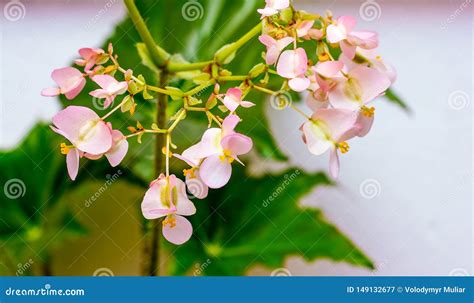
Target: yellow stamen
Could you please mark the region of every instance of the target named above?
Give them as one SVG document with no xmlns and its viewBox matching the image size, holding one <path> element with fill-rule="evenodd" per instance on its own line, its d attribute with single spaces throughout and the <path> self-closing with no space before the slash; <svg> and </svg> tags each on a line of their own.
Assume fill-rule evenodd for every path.
<svg viewBox="0 0 474 303">
<path fill-rule="evenodd" d="M 188 177 L 193 178 L 197 177 L 195 175 L 195 168 L 192 168 L 188 169 L 183 169 L 183 172 L 185 176 L 190 176 Z"/>
<path fill-rule="evenodd" d="M 381 55 L 380 57 L 379 55 L 375 57 L 376 60 L 381 61 L 382 60 Z"/>
<path fill-rule="evenodd" d="M 347 142 L 343 141 L 345 142 L 341 142 L 337 144 L 338 149 L 343 153 L 343 154 L 348 152 L 350 148 Z"/>
<path fill-rule="evenodd" d="M 234 157 L 233 159 L 232 154 L 230 150 L 224 150 L 222 155 L 219 156 L 220 160 L 223 161 L 227 160 L 230 164 L 231 163 L 234 161 Z"/>
<path fill-rule="evenodd" d="M 367 108 L 369 107 L 363 106 L 361 109 L 361 113 L 365 116 L 369 118 L 373 117 L 375 112 L 375 108 L 373 107 Z"/>
<path fill-rule="evenodd" d="M 166 227 L 164 226 L 169 225 L 170 228 L 174 228 L 176 225 L 176 220 L 174 216 L 167 216 L 162 222 L 163 227 Z"/>
<path fill-rule="evenodd" d="M 318 58 L 320 62 L 324 62 L 329 60 L 329 56 L 328 53 L 324 52 L 325 53 L 318 54 Z"/>
<path fill-rule="evenodd" d="M 60 150 L 61 154 L 66 155 L 68 154 L 70 150 L 70 149 L 74 146 L 70 145 L 69 146 L 64 143 L 61 143 L 60 146 Z"/>
</svg>

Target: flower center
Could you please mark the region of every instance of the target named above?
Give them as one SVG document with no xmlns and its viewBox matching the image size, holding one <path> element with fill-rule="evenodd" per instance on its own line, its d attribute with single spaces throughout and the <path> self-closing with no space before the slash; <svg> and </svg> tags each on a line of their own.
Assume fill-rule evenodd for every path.
<svg viewBox="0 0 474 303">
<path fill-rule="evenodd" d="M 232 152 L 230 150 L 226 149 L 224 149 L 223 152 L 223 154 L 219 156 L 220 160 L 223 161 L 227 160 L 230 164 L 231 163 L 235 160 L 234 159 L 232 155 Z"/>
<path fill-rule="evenodd" d="M 168 215 L 162 222 L 163 227 L 166 227 L 164 226 L 169 225 L 170 228 L 174 228 L 176 225 L 176 220 L 174 216 L 172 216 Z"/>
<path fill-rule="evenodd" d="M 370 118 L 374 116 L 375 108 L 373 107 L 367 108 L 369 107 L 363 106 L 362 105 L 361 112 L 362 114 L 367 117 Z"/>
<path fill-rule="evenodd" d="M 183 172 L 185 176 L 189 176 L 191 178 L 196 178 L 195 172 L 195 168 L 191 168 L 189 169 L 183 169 Z"/>
<path fill-rule="evenodd" d="M 350 99 L 355 101 L 359 103 L 362 103 L 362 89 L 358 81 L 354 78 L 349 78 L 346 83 L 344 87 L 344 92 L 346 96 Z"/>
<path fill-rule="evenodd" d="M 65 143 L 61 143 L 60 146 L 60 150 L 61 154 L 66 155 L 68 154 L 71 148 L 75 148 L 74 147 L 73 145 L 66 145 Z"/>
<path fill-rule="evenodd" d="M 348 152 L 350 148 L 350 147 L 347 142 L 344 141 L 336 144 L 337 147 L 343 154 Z"/>
<path fill-rule="evenodd" d="M 95 127 L 100 120 L 88 120 L 81 128 L 79 132 L 79 141 L 85 141 L 91 138 L 95 133 Z"/>
</svg>

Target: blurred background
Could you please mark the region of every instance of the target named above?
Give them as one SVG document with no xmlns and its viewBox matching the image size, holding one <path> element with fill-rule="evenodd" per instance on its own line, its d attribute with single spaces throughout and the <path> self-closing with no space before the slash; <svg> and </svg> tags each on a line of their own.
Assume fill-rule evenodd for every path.
<svg viewBox="0 0 474 303">
<path fill-rule="evenodd" d="M 321 208 L 327 219 L 356 244 L 375 263 L 376 271 L 323 259 L 310 262 L 295 256 L 286 258 L 283 268 L 293 275 L 473 275 L 472 142 L 472 1 L 449 0 L 439 1 L 411 1 L 366 0 L 362 1 L 297 0 L 293 3 L 299 9 L 322 13 L 329 9 L 337 16 L 346 14 L 356 16 L 359 21 L 358 28 L 376 30 L 380 36 L 380 52 L 385 59 L 396 67 L 399 77 L 393 88 L 410 106 L 410 114 L 390 103 L 382 102 L 378 105 L 375 125 L 369 136 L 352 142 L 351 152 L 341 158 L 341 175 L 336 187 L 319 187 L 304 198 L 302 204 Z M 48 121 L 61 108 L 60 103 L 40 96 L 41 89 L 52 85 L 50 77 L 52 69 L 70 64 L 78 49 L 85 46 L 100 47 L 126 13 L 121 1 L 58 1 L 1 0 L 0 81 L 0 149 L 13 149 L 39 120 Z M 54 252 L 51 271 L 58 275 L 90 275 L 94 274 L 138 275 L 140 248 L 140 215 L 135 206 L 123 202 L 140 200 L 142 189 L 130 189 L 118 196 L 108 191 L 104 193 L 108 201 L 89 208 L 75 208 L 79 221 L 89 229 L 88 235 L 69 242 Z M 300 141 L 298 129 L 302 119 L 289 110 L 279 111 L 268 106 L 267 112 L 279 146 L 293 164 L 311 171 L 327 170 L 327 156 L 312 157 Z M 85 189 L 69 193 L 69 199 L 86 201 L 102 182 L 97 182 L 89 192 Z M 276 269 L 257 265 L 249 268 L 247 274 L 266 275 Z M 27 255 L 19 264 L 8 265 L 6 259 L 1 260 L 3 266 L 25 267 L 30 261 Z M 17 12 L 7 10 L 11 4 L 20 4 Z M 192 26 L 192 22 L 182 20 L 183 27 Z M 173 38 L 172 30 L 165 35 Z"/>
</svg>

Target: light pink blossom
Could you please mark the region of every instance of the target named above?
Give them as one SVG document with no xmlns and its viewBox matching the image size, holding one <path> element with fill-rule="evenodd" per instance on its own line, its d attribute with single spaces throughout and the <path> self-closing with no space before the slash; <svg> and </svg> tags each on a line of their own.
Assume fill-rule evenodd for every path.
<svg viewBox="0 0 474 303">
<path fill-rule="evenodd" d="M 172 154 L 177 158 L 186 162 L 192 168 L 184 170 L 185 178 L 185 182 L 189 192 L 191 192 L 196 198 L 201 199 L 206 198 L 208 194 L 209 188 L 204 182 L 200 176 L 200 165 L 203 159 L 195 158 L 191 158 L 197 153 L 192 149 L 199 148 L 195 145 L 185 150 L 182 154 Z"/>
<path fill-rule="evenodd" d="M 168 177 L 161 175 L 158 179 L 152 182 L 144 197 L 141 206 L 143 216 L 147 219 L 151 220 L 165 217 L 162 222 L 163 227 L 162 232 L 165 239 L 174 244 L 180 245 L 188 241 L 192 234 L 193 229 L 191 223 L 183 216 L 189 216 L 195 214 L 196 209 L 193 203 L 188 199 L 184 182 L 172 174 Z"/>
<path fill-rule="evenodd" d="M 311 117 L 311 119 L 305 122 L 300 128 L 303 133 L 303 139 L 311 153 L 315 155 L 320 155 L 330 150 L 329 165 L 329 172 L 333 178 L 337 178 L 339 173 L 339 166 L 338 149 L 343 153 L 348 152 L 349 146 L 346 141 L 352 138 L 358 134 L 360 127 L 357 123 L 357 116 L 352 111 L 344 109 L 318 109 Z"/>
<path fill-rule="evenodd" d="M 289 7 L 290 1 L 288 0 L 265 0 L 266 5 L 265 8 L 256 10 L 261 14 L 261 18 L 274 15 L 278 13 L 279 11 Z"/>
<path fill-rule="evenodd" d="M 219 188 L 224 186 L 230 179 L 232 171 L 231 163 L 235 160 L 241 163 L 237 156 L 248 153 L 251 149 L 253 145 L 251 138 L 234 131 L 234 129 L 241 119 L 235 115 L 229 115 L 224 120 L 222 124 L 222 128 L 211 128 L 205 131 L 200 142 L 188 148 L 186 153 L 189 159 L 200 159 L 199 173 L 202 180 L 209 188 Z"/>
<path fill-rule="evenodd" d="M 277 40 L 268 35 L 262 35 L 258 38 L 260 42 L 266 46 L 266 57 L 265 55 L 266 64 L 271 65 L 277 62 L 279 56 L 282 50 L 294 41 L 295 40 L 291 37 L 285 37 Z"/>
<path fill-rule="evenodd" d="M 95 160 L 99 159 L 103 156 L 105 156 L 112 167 L 115 167 L 119 165 L 127 154 L 129 145 L 127 140 L 121 131 L 112 129 L 110 123 L 108 125 L 111 130 L 113 142 L 111 148 L 106 152 L 102 154 L 92 155 L 94 154 L 84 153 L 83 157 L 85 157 L 91 160 Z"/>
<path fill-rule="evenodd" d="M 56 83 L 59 86 L 57 87 L 46 88 L 42 90 L 41 95 L 49 97 L 56 96 L 64 94 L 68 100 L 74 99 L 82 90 L 84 88 L 86 81 L 83 74 L 79 70 L 75 68 L 69 67 L 63 67 L 65 68 L 56 69 L 52 72 L 51 77 Z"/>
<path fill-rule="evenodd" d="M 72 145 L 61 144 L 61 149 L 62 153 L 67 155 L 66 160 L 69 174 L 72 180 L 76 179 L 79 163 L 79 159 L 86 153 L 96 155 L 105 153 L 111 149 L 113 142 L 113 136 L 110 128 L 95 112 L 88 108 L 79 106 L 68 106 L 54 116 L 52 120 L 54 126 L 51 126 L 52 130 L 68 139 Z"/>
<path fill-rule="evenodd" d="M 119 82 L 113 77 L 109 75 L 97 75 L 92 77 L 92 80 L 98 84 L 102 89 L 97 89 L 89 93 L 92 96 L 100 99 L 105 98 L 104 109 L 109 107 L 113 102 L 116 96 L 124 93 L 127 91 L 128 85 L 126 81 Z"/>
<path fill-rule="evenodd" d="M 79 59 L 75 60 L 75 64 L 79 65 L 80 66 L 84 66 L 84 69 L 86 73 L 90 71 L 93 66 L 102 58 L 105 52 L 102 49 L 98 48 L 81 48 L 80 50 L 79 48 L 79 53 L 82 58 L 83 59 Z"/>
<path fill-rule="evenodd" d="M 372 49 L 368 50 L 357 47 L 356 52 L 356 57 L 352 60 L 343 55 L 340 56 L 340 60 L 350 69 L 355 68 L 358 64 L 373 68 L 384 74 L 389 78 L 392 84 L 396 81 L 397 73 L 394 67 L 390 64 L 384 61 L 381 56 L 377 53 L 376 49 Z"/>
<path fill-rule="evenodd" d="M 308 61 L 306 53 L 303 48 L 298 48 L 294 50 L 287 50 L 282 53 L 278 62 L 277 67 L 277 73 L 281 76 L 285 78 L 289 79 L 288 84 L 292 90 L 299 92 L 306 90 L 310 84 L 310 80 L 306 78 L 305 74 L 307 70 Z"/>
<path fill-rule="evenodd" d="M 360 47 L 364 49 L 372 49 L 378 47 L 378 37 L 377 33 L 369 31 L 353 31 L 356 24 L 355 18 L 348 16 L 341 16 L 331 24 L 327 28 L 326 32 L 327 36 L 327 40 L 331 43 L 339 43 L 339 44 L 344 55 L 351 59 L 355 57 L 356 46 Z"/>
<path fill-rule="evenodd" d="M 242 91 L 240 88 L 234 87 L 236 88 L 232 88 L 228 89 L 222 101 L 223 103 L 230 112 L 233 112 L 240 106 L 247 108 L 254 106 L 255 106 L 255 104 L 249 101 L 240 100 L 242 99 Z"/>
</svg>

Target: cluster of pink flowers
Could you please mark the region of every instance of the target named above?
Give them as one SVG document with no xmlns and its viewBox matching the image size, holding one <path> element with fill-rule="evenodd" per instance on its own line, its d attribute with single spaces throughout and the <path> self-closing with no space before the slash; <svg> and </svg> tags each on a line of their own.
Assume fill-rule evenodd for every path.
<svg viewBox="0 0 474 303">
<path fill-rule="evenodd" d="M 133 115 L 135 111 L 134 95 L 141 92 L 145 99 L 150 99 L 147 89 L 172 96 L 173 88 L 160 88 L 148 85 L 142 76 L 133 77 L 133 71 L 123 69 L 118 63 L 118 57 L 113 54 L 113 49 L 110 45 L 107 51 L 94 48 L 83 48 L 79 50 L 80 59 L 75 60 L 75 64 L 83 69 L 67 67 L 54 70 L 51 76 L 58 86 L 42 90 L 42 96 L 56 96 L 63 94 L 69 100 L 74 99 L 83 89 L 88 78 L 99 87 L 88 94 L 94 98 L 103 99 L 103 110 L 111 107 L 116 97 L 125 94 L 121 102 L 102 117 L 88 107 L 70 105 L 54 116 L 52 130 L 66 138 L 70 143 L 62 143 L 60 147 L 61 153 L 65 154 L 68 172 L 72 180 L 77 177 L 80 158 L 95 160 L 105 156 L 112 166 L 118 166 L 127 154 L 129 138 L 137 136 L 139 143 L 143 134 L 152 133 L 166 136 L 167 146 L 163 146 L 166 157 L 166 174 L 162 174 L 150 184 L 142 203 L 142 212 L 145 218 L 152 220 L 162 218 L 162 233 L 167 240 L 175 244 L 185 243 L 192 236 L 193 227 L 186 217 L 195 214 L 196 208 L 187 195 L 187 188 L 198 200 L 207 197 L 209 190 L 224 187 L 231 178 L 233 162 L 243 164 L 239 157 L 248 153 L 252 149 L 253 143 L 251 138 L 234 130 L 241 121 L 236 112 L 254 106 L 252 102 L 243 99 L 252 87 L 268 92 L 274 92 L 251 83 L 252 74 L 235 78 L 243 81 L 241 85 L 230 88 L 224 93 L 220 93 L 220 79 L 209 72 L 214 88 L 204 108 L 194 108 L 185 101 L 183 106 L 178 113 L 193 109 L 205 112 L 209 121 L 209 126 L 198 143 L 187 148 L 180 154 L 170 152 L 170 142 L 173 129 L 185 115 L 175 117 L 172 125 L 167 129 L 160 129 L 155 125 L 146 130 L 138 121 L 136 127 L 128 127 L 132 134 L 126 136 L 105 120 L 118 109 Z M 307 120 L 300 127 L 304 143 L 312 154 L 320 155 L 329 151 L 329 172 L 334 177 L 338 177 L 339 167 L 338 151 L 345 153 L 349 150 L 348 140 L 366 135 L 372 127 L 375 109 L 368 104 L 383 94 L 395 80 L 396 74 L 393 68 L 381 60 L 375 50 L 378 45 L 377 34 L 369 31 L 355 31 L 355 19 L 346 15 L 334 20 L 330 14 L 324 17 L 294 10 L 288 0 L 267 0 L 265 8 L 257 10 L 262 16 L 263 32 L 259 39 L 266 48 L 264 72 L 276 74 L 285 79 L 282 89 L 309 93 L 306 103 L 313 113 L 309 116 L 298 110 Z M 185 162 L 190 167 L 184 170 L 184 182 L 169 172 L 169 158 L 173 156 Z M 297 45 L 307 40 L 316 41 L 317 48 L 312 55 Z M 210 111 L 218 102 L 224 116 L 215 115 Z M 116 80 L 116 74 L 122 74 L 123 81 Z M 193 98 L 190 92 L 182 98 Z M 210 127 L 214 122 L 219 127 Z M 204 67 L 203 72 L 212 69 Z M 335 60 L 333 53 L 339 55 Z"/>
<path fill-rule="evenodd" d="M 356 19 L 350 16 L 343 16 L 333 20 L 331 15 L 324 17 L 294 11 L 287 0 L 267 0 L 265 8 L 259 11 L 265 19 L 264 34 L 258 38 L 266 47 L 265 59 L 267 64 L 276 64 L 276 73 L 286 79 L 289 89 L 298 92 L 308 91 L 309 95 L 306 100 L 307 105 L 313 112 L 301 126 L 303 140 L 312 154 L 321 155 L 329 150 L 330 154 L 329 172 L 335 179 L 339 173 L 339 163 L 338 150 L 344 154 L 350 149 L 347 140 L 356 137 L 363 137 L 369 132 L 373 123 L 375 108 L 368 105 L 387 90 L 395 80 L 397 72 L 377 55 L 378 39 L 377 33 L 369 31 L 355 31 Z M 310 61 L 305 49 L 298 47 L 298 43 L 306 40 L 317 41 L 317 50 L 313 53 L 317 59 L 316 64 Z M 331 55 L 331 51 L 341 55 L 336 59 Z M 293 16 L 291 22 L 285 19 L 289 15 Z"/>
</svg>

